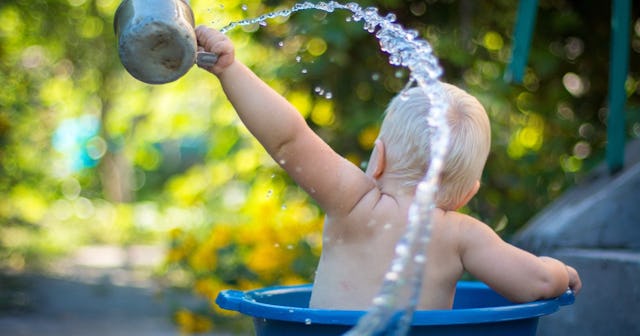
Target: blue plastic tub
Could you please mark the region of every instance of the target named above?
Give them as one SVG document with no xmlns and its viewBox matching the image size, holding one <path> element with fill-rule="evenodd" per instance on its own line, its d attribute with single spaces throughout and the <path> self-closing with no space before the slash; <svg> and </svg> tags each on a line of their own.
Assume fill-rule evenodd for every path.
<svg viewBox="0 0 640 336">
<path fill-rule="evenodd" d="M 521 304 L 512 303 L 496 293 L 483 283 L 475 282 L 458 282 L 453 310 L 439 310 L 417 311 L 414 315 L 411 329 L 408 335 L 489 335 L 494 336 L 535 335 L 539 317 L 556 312 L 560 306 L 573 304 L 575 298 L 570 291 L 557 298 Z M 367 311 L 355 311 L 316 309 L 307 308 L 311 292 L 311 285 L 271 287 L 248 291 L 226 290 L 218 295 L 216 302 L 221 308 L 236 311 L 253 318 L 256 336 L 319 335 L 326 336 L 343 334 L 356 324 Z"/>
</svg>

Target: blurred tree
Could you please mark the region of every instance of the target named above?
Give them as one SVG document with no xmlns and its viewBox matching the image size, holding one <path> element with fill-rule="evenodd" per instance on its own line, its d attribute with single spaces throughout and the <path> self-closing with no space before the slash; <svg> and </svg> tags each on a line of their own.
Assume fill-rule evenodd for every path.
<svg viewBox="0 0 640 336">
<path fill-rule="evenodd" d="M 172 243 L 168 259 L 184 271 L 179 279 L 197 287 L 201 295 L 214 296 L 212 288 L 309 280 L 319 247 L 318 209 L 296 188 L 241 125 L 213 77 L 196 68 L 174 83 L 152 86 L 137 81 L 125 72 L 119 61 L 112 23 L 119 0 L 4 0 L 0 4 L 0 177 L 0 267 L 23 269 L 33 255 L 63 252 L 82 243 L 134 243 L 164 237 Z M 522 85 L 507 84 L 502 77 L 509 59 L 517 2 L 504 0 L 479 2 L 468 0 L 380 0 L 358 2 L 397 14 L 398 22 L 431 42 L 444 69 L 444 79 L 464 87 L 483 101 L 492 122 L 493 147 L 480 192 L 466 209 L 508 236 L 597 164 L 604 156 L 610 20 L 610 1 L 540 0 L 529 65 Z M 315 130 L 339 152 L 363 167 L 374 140 L 383 111 L 390 98 L 404 86 L 408 77 L 406 70 L 390 66 L 373 37 L 343 11 L 332 13 L 311 10 L 230 31 L 240 58 L 297 106 Z M 290 0 L 191 1 L 198 22 L 221 28 L 228 23 L 294 5 Z M 628 138 L 640 136 L 639 89 L 640 18 L 634 2 L 630 72 L 627 80 Z M 264 255 L 284 256 L 282 260 L 294 265 L 294 271 L 282 273 L 282 264 L 265 262 Z M 195 321 L 183 313 L 179 320 Z"/>
<path fill-rule="evenodd" d="M 466 88 L 483 102 L 491 118 L 493 130 L 493 150 L 488 162 L 482 190 L 467 209 L 508 234 L 518 229 L 531 217 L 602 160 L 606 138 L 607 91 L 611 2 L 591 1 L 540 1 L 538 17 L 528 68 L 522 85 L 505 83 L 503 76 L 511 54 L 510 43 L 515 22 L 517 3 L 510 1 L 475 2 L 471 1 L 387 1 L 360 2 L 375 5 L 381 13 L 394 12 L 405 27 L 415 29 L 433 45 L 444 69 L 444 79 Z M 391 96 L 401 88 L 406 80 L 405 70 L 391 67 L 373 39 L 337 13 L 330 15 L 311 11 L 294 15 L 288 22 L 287 40 L 304 40 L 300 53 L 306 73 L 290 80 L 310 90 L 332 91 L 334 115 L 328 125 L 310 121 L 338 151 L 357 161 L 365 159 L 372 143 L 381 112 Z M 638 103 L 638 57 L 632 57 L 627 84 L 629 117 L 627 137 L 638 137 Z M 264 43 L 274 44 L 283 34 L 280 29 L 268 27 L 253 34 Z M 638 10 L 632 12 L 632 54 L 640 53 Z M 321 57 L 312 57 L 309 43 L 321 38 L 327 46 Z M 281 69 L 283 75 L 300 72 L 301 65 L 292 62 Z M 323 101 L 323 96 L 316 94 L 315 101 Z"/>
</svg>

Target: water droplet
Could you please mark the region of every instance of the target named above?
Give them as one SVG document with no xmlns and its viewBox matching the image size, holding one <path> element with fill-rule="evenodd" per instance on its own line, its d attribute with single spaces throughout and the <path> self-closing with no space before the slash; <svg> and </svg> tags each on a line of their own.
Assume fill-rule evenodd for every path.
<svg viewBox="0 0 640 336">
<path fill-rule="evenodd" d="M 383 297 L 382 296 L 378 296 L 373 299 L 373 303 L 377 306 L 381 306 L 386 304 L 387 300 Z"/>
<path fill-rule="evenodd" d="M 304 67 L 301 71 L 302 74 L 307 74 L 308 70 L 305 68 Z"/>
<path fill-rule="evenodd" d="M 398 244 L 396 247 L 395 251 L 397 255 L 402 256 L 406 256 L 409 252 L 408 246 L 405 244 Z"/>
<path fill-rule="evenodd" d="M 247 11 L 248 10 L 248 6 L 246 4 L 242 4 L 241 7 L 241 8 L 243 11 Z"/>
<path fill-rule="evenodd" d="M 389 272 L 385 274 L 385 279 L 390 281 L 394 281 L 398 279 L 398 273 L 394 272 Z"/>
<path fill-rule="evenodd" d="M 305 320 L 305 324 L 307 325 L 311 325 L 312 324 L 312 320 L 310 318 L 306 318 Z"/>
<path fill-rule="evenodd" d="M 324 96 L 325 96 L 326 99 L 332 99 L 333 97 L 333 96 L 332 92 L 326 92 Z"/>
<path fill-rule="evenodd" d="M 396 15 L 392 13 L 390 13 L 385 16 L 385 20 L 389 22 L 395 22 L 396 20 Z"/>
<path fill-rule="evenodd" d="M 302 57 L 298 55 L 298 56 L 295 57 L 296 62 L 299 63 L 301 62 Z"/>
<path fill-rule="evenodd" d="M 378 81 L 380 78 L 380 74 L 378 73 L 373 73 L 371 76 L 372 80 L 374 81 Z"/>
<path fill-rule="evenodd" d="M 284 41 L 279 41 L 277 45 L 279 46 L 277 47 L 283 47 L 284 45 Z"/>
</svg>

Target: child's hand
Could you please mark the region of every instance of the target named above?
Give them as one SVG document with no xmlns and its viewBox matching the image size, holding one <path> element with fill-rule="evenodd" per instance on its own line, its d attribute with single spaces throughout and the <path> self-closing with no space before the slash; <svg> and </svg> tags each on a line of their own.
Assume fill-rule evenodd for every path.
<svg viewBox="0 0 640 336">
<path fill-rule="evenodd" d="M 566 266 L 569 277 L 569 288 L 573 291 L 574 295 L 578 294 L 582 286 L 581 280 L 579 276 L 577 271 L 572 267 L 567 265 L 568 266 Z"/>
<path fill-rule="evenodd" d="M 204 26 L 198 26 L 195 30 L 198 46 L 198 50 L 215 54 L 218 56 L 217 62 L 212 65 L 198 62 L 198 66 L 218 76 L 222 74 L 226 68 L 230 66 L 234 61 L 234 48 L 232 43 L 227 36 L 214 29 Z"/>
</svg>

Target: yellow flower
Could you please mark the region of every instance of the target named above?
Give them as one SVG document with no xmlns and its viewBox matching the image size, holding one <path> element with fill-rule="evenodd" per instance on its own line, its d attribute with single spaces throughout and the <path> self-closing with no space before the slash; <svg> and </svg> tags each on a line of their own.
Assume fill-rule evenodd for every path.
<svg viewBox="0 0 640 336">
<path fill-rule="evenodd" d="M 303 202 L 293 202 L 287 204 L 286 209 L 283 209 L 277 220 L 278 224 L 278 239 L 283 244 L 296 244 L 310 234 L 316 232 L 321 232 L 322 224 L 322 218 L 316 208 Z"/>
<path fill-rule="evenodd" d="M 289 285 L 298 285 L 308 283 L 308 280 L 305 279 L 295 274 L 288 274 L 284 276 L 283 277 L 280 282 L 281 284 L 286 286 Z"/>
<path fill-rule="evenodd" d="M 218 224 L 214 225 L 206 243 L 213 247 L 220 248 L 224 247 L 232 243 L 234 234 L 234 229 L 231 225 L 225 224 Z"/>
<path fill-rule="evenodd" d="M 176 263 L 180 261 L 186 256 L 183 250 L 175 248 L 171 248 L 167 253 L 166 258 L 166 262 L 171 263 Z"/>
<path fill-rule="evenodd" d="M 183 229 L 178 227 L 177 227 L 170 229 L 168 233 L 170 240 L 176 240 L 180 238 L 184 233 Z"/>
<path fill-rule="evenodd" d="M 369 126 L 361 131 L 358 136 L 358 142 L 362 148 L 366 150 L 370 150 L 373 148 L 375 140 L 376 140 L 379 132 L 379 126 Z"/>
<path fill-rule="evenodd" d="M 259 282 L 246 279 L 239 279 L 236 287 L 240 290 L 249 290 L 259 288 L 263 286 L 263 284 Z"/>
<path fill-rule="evenodd" d="M 174 318 L 179 327 L 180 331 L 184 333 L 201 333 L 210 331 L 212 329 L 213 325 L 210 319 L 204 316 L 199 315 L 189 311 L 185 309 L 180 309 L 175 313 Z"/>
<path fill-rule="evenodd" d="M 217 280 L 210 278 L 205 278 L 201 279 L 198 279 L 195 283 L 193 288 L 194 292 L 205 297 L 209 299 L 215 299 L 220 291 L 223 287 Z"/>
<path fill-rule="evenodd" d="M 267 243 L 272 244 L 277 243 L 275 227 L 273 223 L 267 219 L 262 220 L 255 220 L 250 223 L 244 225 L 239 229 L 240 233 L 238 239 L 238 244 L 245 246 L 252 246 L 258 244 L 265 244 Z"/>
<path fill-rule="evenodd" d="M 240 313 L 236 311 L 224 309 L 219 307 L 215 302 L 215 300 L 212 300 L 211 303 L 212 308 L 215 314 L 225 317 L 236 317 L 240 315 Z"/>
<path fill-rule="evenodd" d="M 246 263 L 248 268 L 260 276 L 268 280 L 272 280 L 281 272 L 287 269 L 294 256 L 292 251 L 272 243 L 264 243 L 256 246 L 249 255 Z"/>
<path fill-rule="evenodd" d="M 191 257 L 189 261 L 194 270 L 198 272 L 207 271 L 212 271 L 216 269 L 217 263 L 217 255 L 218 249 L 222 247 L 220 245 L 215 233 L 209 235 L 209 238 L 203 243 L 198 246 L 196 250 Z"/>
</svg>

